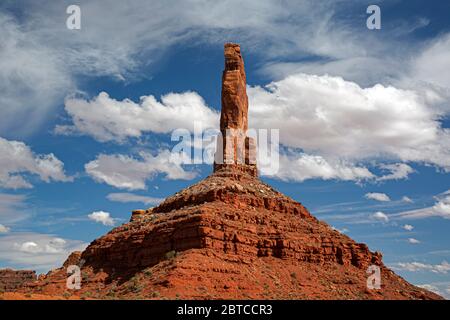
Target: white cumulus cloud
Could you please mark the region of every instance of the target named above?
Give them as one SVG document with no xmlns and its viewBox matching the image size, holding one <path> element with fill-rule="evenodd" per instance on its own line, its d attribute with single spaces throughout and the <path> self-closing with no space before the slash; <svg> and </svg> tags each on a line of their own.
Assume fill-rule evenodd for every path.
<svg viewBox="0 0 450 320">
<path fill-rule="evenodd" d="M 292 153 L 288 154 L 280 155 L 279 160 L 279 170 L 273 175 L 281 180 L 290 181 L 302 181 L 313 178 L 328 180 L 332 179 L 343 180 L 357 180 L 355 181 L 371 179 L 375 177 L 366 167 L 353 164 L 338 160 L 328 160 L 320 156 L 301 153 L 297 155 Z M 262 169 L 262 175 L 267 175 L 263 167 Z"/>
<path fill-rule="evenodd" d="M 414 228 L 415 227 L 409 224 L 406 224 L 402 226 L 403 229 L 408 231 L 412 231 Z"/>
<path fill-rule="evenodd" d="M 31 253 L 36 253 L 42 251 L 42 250 L 39 246 L 39 245 L 32 241 L 28 241 L 21 244 L 15 244 L 19 251 Z"/>
<path fill-rule="evenodd" d="M 0 186 L 4 188 L 16 189 L 23 188 L 31 188 L 32 184 L 27 179 L 24 175 L 28 174 L 37 175 L 43 182 L 58 181 L 71 181 L 73 178 L 67 176 L 64 172 L 64 164 L 53 154 L 35 154 L 25 143 L 18 141 L 11 141 L 0 137 Z"/>
<path fill-rule="evenodd" d="M 384 193 L 378 193 L 375 192 L 371 193 L 367 193 L 365 194 L 365 198 L 374 200 L 382 202 L 388 202 L 391 200 L 388 195 L 387 195 Z"/>
<path fill-rule="evenodd" d="M 428 105 L 420 95 L 415 92 L 378 84 L 372 87 L 362 88 L 357 84 L 338 77 L 296 74 L 262 87 L 250 87 L 248 91 L 251 106 L 249 115 L 250 127 L 261 128 L 280 128 L 280 142 L 287 147 L 300 148 L 306 153 L 321 156 L 327 159 L 337 158 L 349 161 L 357 161 L 373 159 L 380 159 L 402 162 L 392 165 L 384 165 L 384 169 L 391 172 L 381 180 L 405 178 L 414 170 L 403 162 L 415 162 L 431 164 L 450 171 L 450 132 L 442 127 L 439 117 L 439 111 Z"/>
<path fill-rule="evenodd" d="M 132 190 L 145 189 L 147 180 L 160 173 L 165 174 L 166 179 L 178 179 L 189 180 L 194 178 L 197 173 L 193 172 L 185 171 L 181 165 L 185 159 L 180 155 L 172 154 L 167 150 L 163 150 L 158 155 L 154 156 L 149 153 L 143 152 L 139 152 L 140 159 L 125 155 L 117 154 L 109 155 L 101 154 L 94 160 L 85 165 L 86 172 L 96 181 L 108 184 L 117 188 Z"/>
<path fill-rule="evenodd" d="M 413 244 L 419 244 L 422 242 L 414 238 L 408 238 L 408 243 Z"/>
<path fill-rule="evenodd" d="M 389 222 L 389 217 L 384 213 L 380 211 L 377 212 L 376 212 L 372 215 L 372 219 L 373 219 L 384 222 Z"/>
<path fill-rule="evenodd" d="M 56 133 L 66 134 L 79 133 L 89 135 L 100 141 L 123 141 L 129 137 L 140 137 L 144 132 L 167 133 L 179 128 L 194 131 L 194 121 L 201 123 L 204 129 L 218 127 L 219 114 L 207 106 L 202 98 L 196 92 L 170 93 L 162 96 L 160 103 L 153 95 L 141 97 L 140 102 L 136 103 L 128 99 L 120 101 L 110 98 L 107 93 L 101 92 L 98 96 L 89 101 L 78 98 L 65 99 L 65 108 L 73 121 L 73 125 L 60 125 L 55 128 Z"/>
<path fill-rule="evenodd" d="M 106 226 L 113 226 L 115 222 L 115 220 L 111 217 L 109 212 L 101 211 L 95 211 L 88 215 L 89 219 L 90 219 L 96 222 L 101 223 Z"/>
</svg>

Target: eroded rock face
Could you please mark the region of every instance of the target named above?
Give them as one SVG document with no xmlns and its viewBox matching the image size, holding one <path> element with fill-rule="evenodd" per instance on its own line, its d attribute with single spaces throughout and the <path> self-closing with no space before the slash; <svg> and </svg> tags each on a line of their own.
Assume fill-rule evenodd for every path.
<svg viewBox="0 0 450 320">
<path fill-rule="evenodd" d="M 81 258 L 82 252 L 80 251 L 73 251 L 65 261 L 63 265 L 64 268 L 66 268 L 72 265 L 82 266 L 84 263 L 84 262 Z"/>
<path fill-rule="evenodd" d="M 229 128 L 238 129 L 245 131 L 248 129 L 248 99 L 246 91 L 246 76 L 244 66 L 244 62 L 241 53 L 239 45 L 230 43 L 224 45 L 225 67 L 222 78 L 222 107 L 220 123 L 220 130 L 224 131 Z"/>
<path fill-rule="evenodd" d="M 231 176 L 222 171 L 214 174 L 197 184 L 172 196 L 158 206 L 152 209 L 151 214 L 141 213 L 140 218 L 118 228 L 111 233 L 93 242 L 81 256 L 88 264 L 100 268 L 126 271 L 135 270 L 151 266 L 164 259 L 164 255 L 170 251 L 182 251 L 194 248 L 199 249 L 209 249 L 226 254 L 232 254 L 249 259 L 272 256 L 279 258 L 320 264 L 330 262 L 357 267 L 363 269 L 372 264 L 381 265 L 381 254 L 370 252 L 366 245 L 356 243 L 346 236 L 340 234 L 312 216 L 304 206 L 278 192 L 258 179 L 246 174 Z"/>
<path fill-rule="evenodd" d="M 237 166 L 239 171 L 245 171 L 251 175 L 257 176 L 256 161 L 256 143 L 253 138 L 247 136 L 248 124 L 248 99 L 246 91 L 246 77 L 243 59 L 241 53 L 240 46 L 236 44 L 227 43 L 224 47 L 225 66 L 222 77 L 222 88 L 220 128 L 221 134 L 218 139 L 217 150 L 215 158 L 214 170 L 218 171 L 229 165 Z"/>
<path fill-rule="evenodd" d="M 15 290 L 20 288 L 24 286 L 24 285 L 37 279 L 36 272 L 31 270 L 22 270 L 2 269 L 0 272 L 0 290 L 5 291 Z"/>
</svg>

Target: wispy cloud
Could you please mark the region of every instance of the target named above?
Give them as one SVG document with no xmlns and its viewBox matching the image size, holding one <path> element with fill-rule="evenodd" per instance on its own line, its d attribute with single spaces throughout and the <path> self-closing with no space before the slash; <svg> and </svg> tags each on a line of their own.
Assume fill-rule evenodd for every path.
<svg viewBox="0 0 450 320">
<path fill-rule="evenodd" d="M 450 192 L 448 191 L 435 197 L 437 201 L 431 206 L 427 207 L 413 210 L 405 211 L 392 215 L 398 219 L 420 219 L 432 217 L 441 217 L 446 219 L 450 219 Z"/>
<path fill-rule="evenodd" d="M 60 267 L 71 252 L 78 250 L 82 250 L 88 245 L 82 241 L 66 239 L 53 235 L 30 232 L 24 233 L 16 233 L 12 232 L 5 235 L 1 235 L 0 248 L 0 264 L 2 268 L 9 267 L 19 269 L 33 269 L 43 273 L 53 268 Z"/>
<path fill-rule="evenodd" d="M 450 282 L 442 281 L 444 282 L 434 282 L 422 284 L 417 285 L 417 286 L 433 292 L 446 298 L 446 299 L 450 299 Z"/>
<path fill-rule="evenodd" d="M 450 270 L 450 265 L 448 262 L 444 261 L 442 263 L 438 264 L 428 264 L 420 262 L 400 262 L 391 264 L 391 267 L 395 270 L 414 272 L 427 272 L 447 274 Z"/>
<path fill-rule="evenodd" d="M 247 51 L 258 55 L 270 78 L 283 78 L 293 73 L 328 74 L 340 76 L 363 85 L 373 85 L 377 83 L 392 83 L 391 79 L 418 79 L 449 86 L 448 78 L 440 71 L 447 69 L 448 36 L 443 35 L 424 45 L 410 42 L 400 38 L 405 32 L 398 31 L 403 21 L 394 20 L 397 27 L 380 38 L 361 27 L 356 28 L 350 23 L 352 16 L 359 23 L 361 17 L 340 2 L 330 1 L 287 1 L 281 6 L 272 1 L 250 0 L 245 2 L 233 0 L 222 2 L 183 1 L 174 6 L 172 1 L 160 0 L 149 1 L 137 0 L 130 3 L 118 3 L 112 0 L 83 0 L 78 2 L 82 9 L 82 26 L 96 26 L 82 28 L 82 32 L 67 30 L 61 22 L 66 16 L 67 3 L 44 0 L 38 4 L 22 1 L 4 1 L 0 6 L 0 26 L 2 31 L 0 38 L 3 48 L 0 54 L 0 90 L 6 93 L 0 97 L 0 107 L 1 130 L 27 131 L 36 129 L 36 123 L 42 122 L 67 94 L 76 91 L 80 84 L 80 76 L 104 76 L 126 82 L 132 81 L 144 73 L 152 75 L 152 68 L 157 65 L 170 48 L 180 44 L 199 45 L 209 44 L 219 45 L 231 39 L 244 44 Z M 426 19 L 421 17 L 412 23 L 408 19 L 409 32 L 425 25 Z M 33 121 L 22 124 L 19 120 L 31 112 Z M 418 50 L 418 55 L 405 60 L 405 55 Z M 19 19 L 22 15 L 26 15 L 26 19 Z"/>
<path fill-rule="evenodd" d="M 147 205 L 153 204 L 157 204 L 163 201 L 165 199 L 161 198 L 158 198 L 146 196 L 130 193 L 111 193 L 107 195 L 107 199 L 111 201 L 126 203 L 131 202 L 139 202 L 143 203 Z"/>
<path fill-rule="evenodd" d="M 0 96 L 1 130 L 13 129 L 17 132 L 35 130 L 37 124 L 42 122 L 66 94 L 76 91 L 80 81 L 78 76 L 105 76 L 121 81 L 131 81 L 141 76 L 144 68 L 150 75 L 153 66 L 157 65 L 169 48 L 181 43 L 202 45 L 206 43 L 220 45 L 228 39 L 245 42 L 249 51 L 264 53 L 267 59 L 295 54 L 304 56 L 311 55 L 339 58 L 351 53 L 365 54 L 364 43 L 370 44 L 370 35 L 363 36 L 356 33 L 343 22 L 335 20 L 332 14 L 337 7 L 332 1 L 313 4 L 308 1 L 289 1 L 280 6 L 270 1 L 251 0 L 244 3 L 232 0 L 225 3 L 189 1 L 179 2 L 174 6 L 173 1 L 159 0 L 152 1 L 138 0 L 125 4 L 110 0 L 77 1 L 82 10 L 82 32 L 67 30 L 62 22 L 66 16 L 67 3 L 45 0 L 39 4 L 21 1 L 5 1 L 0 6 L 0 27 L 2 31 L 0 41 L 4 45 L 0 55 L 0 89 L 8 94 Z M 20 118 L 31 113 L 33 121 L 20 126 Z M 26 15 L 26 19 L 19 19 L 15 16 Z M 83 27 L 92 25 L 96 28 Z"/>
<path fill-rule="evenodd" d="M 18 194 L 0 193 L 0 210 L 1 214 L 0 218 L 0 222 L 4 224 L 12 224 L 25 219 L 30 216 L 30 212 L 26 209 L 27 205 L 26 202 L 27 196 Z"/>
</svg>

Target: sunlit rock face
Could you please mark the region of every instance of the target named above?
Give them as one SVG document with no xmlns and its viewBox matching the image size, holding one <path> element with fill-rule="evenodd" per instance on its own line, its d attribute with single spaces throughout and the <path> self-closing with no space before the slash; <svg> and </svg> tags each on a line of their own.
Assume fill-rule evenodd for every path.
<svg viewBox="0 0 450 320">
<path fill-rule="evenodd" d="M 214 170 L 217 171 L 227 168 L 245 172 L 253 176 L 257 176 L 256 159 L 256 143 L 254 139 L 247 136 L 248 124 L 248 99 L 246 91 L 246 77 L 244 63 L 239 45 L 231 43 L 227 43 L 224 47 L 225 66 L 222 77 L 222 88 L 220 128 L 221 134 L 218 139 L 217 150 L 215 158 Z"/>
</svg>

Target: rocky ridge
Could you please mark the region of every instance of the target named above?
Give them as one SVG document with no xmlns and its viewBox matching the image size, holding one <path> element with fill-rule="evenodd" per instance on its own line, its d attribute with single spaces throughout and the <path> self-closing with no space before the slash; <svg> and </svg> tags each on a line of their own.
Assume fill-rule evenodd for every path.
<svg viewBox="0 0 450 320">
<path fill-rule="evenodd" d="M 20 270 L 4 269 L 0 269 L 0 291 L 9 291 L 17 289 L 23 287 L 26 283 L 31 282 L 37 280 L 36 272 L 31 270 Z"/>
</svg>

